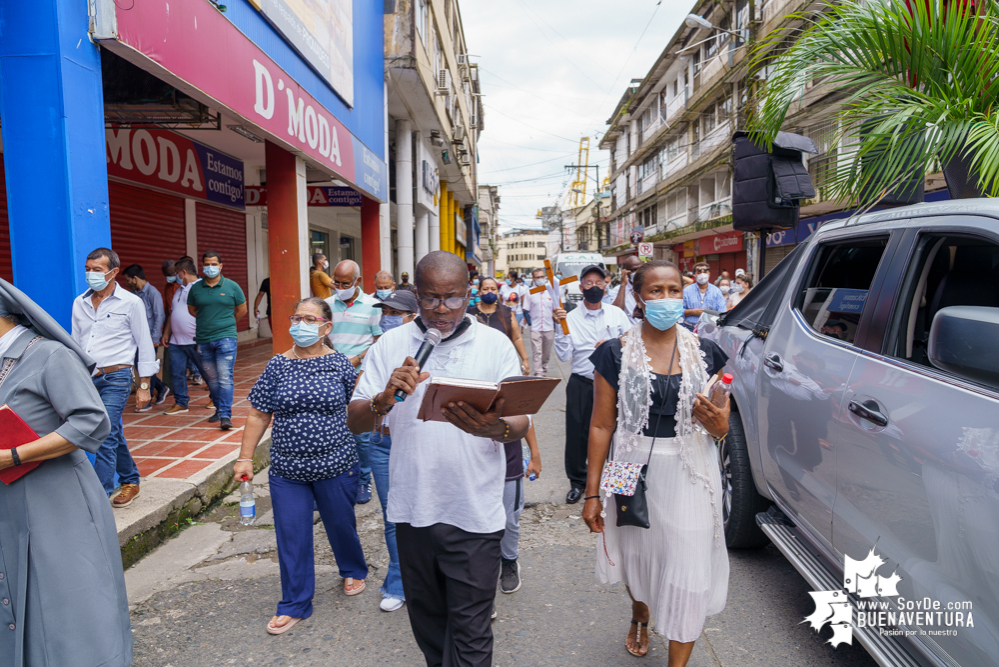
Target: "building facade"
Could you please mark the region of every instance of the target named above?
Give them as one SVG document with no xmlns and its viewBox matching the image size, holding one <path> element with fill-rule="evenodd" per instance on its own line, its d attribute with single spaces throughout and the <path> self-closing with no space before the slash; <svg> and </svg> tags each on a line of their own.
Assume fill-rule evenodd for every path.
<svg viewBox="0 0 999 667">
<path fill-rule="evenodd" d="M 416 262 L 431 250 L 448 250 L 465 258 L 471 268 L 480 268 L 482 260 L 479 242 L 477 167 L 477 141 L 484 127 L 477 65 L 470 62 L 457 0 L 400 0 L 385 5 L 395 9 L 385 14 L 385 71 L 387 91 L 388 139 L 393 185 L 388 208 L 396 270 L 412 272 Z"/>
<path fill-rule="evenodd" d="M 519 274 L 529 273 L 535 269 L 544 268 L 544 260 L 550 256 L 547 250 L 548 244 L 548 232 L 541 230 L 516 230 L 504 233 L 498 244 L 499 250 L 494 274 L 498 277 L 504 276 L 511 271 L 515 271 Z"/>
<path fill-rule="evenodd" d="M 478 200 L 479 216 L 479 222 L 481 233 L 479 243 L 482 255 L 482 266 L 480 272 L 484 275 L 496 275 L 496 265 L 499 252 L 499 218 L 500 198 L 498 186 L 479 185 L 479 196 Z"/>
</svg>

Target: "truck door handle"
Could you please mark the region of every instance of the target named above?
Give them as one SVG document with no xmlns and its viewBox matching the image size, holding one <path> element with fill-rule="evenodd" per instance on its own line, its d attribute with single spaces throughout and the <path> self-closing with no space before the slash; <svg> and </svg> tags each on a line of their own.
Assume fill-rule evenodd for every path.
<svg viewBox="0 0 999 667">
<path fill-rule="evenodd" d="M 765 355 L 764 360 L 764 365 L 779 373 L 784 371 L 784 365 L 779 355 L 775 353 L 770 353 Z"/>
<path fill-rule="evenodd" d="M 877 404 L 872 401 L 868 401 L 865 403 L 861 403 L 855 400 L 851 400 L 847 408 L 853 413 L 862 419 L 869 421 L 880 427 L 886 427 L 888 424 L 888 418 L 881 412 L 877 408 Z"/>
</svg>

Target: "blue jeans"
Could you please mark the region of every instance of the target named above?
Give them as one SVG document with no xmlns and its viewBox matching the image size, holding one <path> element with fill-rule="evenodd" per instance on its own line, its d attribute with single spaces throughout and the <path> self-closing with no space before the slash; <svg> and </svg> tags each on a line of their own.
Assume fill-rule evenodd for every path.
<svg viewBox="0 0 999 667">
<path fill-rule="evenodd" d="M 216 341 L 196 344 L 201 359 L 203 370 L 203 376 L 208 385 L 216 411 L 220 418 L 231 419 L 234 387 L 233 370 L 236 358 L 237 347 L 236 338 L 224 338 Z"/>
<path fill-rule="evenodd" d="M 187 345 L 170 344 L 167 350 L 169 361 L 171 380 L 176 403 L 184 407 L 188 407 L 189 400 L 186 370 L 188 365 L 193 365 L 202 376 L 206 375 L 195 344 Z M 212 392 L 211 397 L 214 403 L 215 397 Z M 209 388 L 211 394 L 211 384 Z"/>
<path fill-rule="evenodd" d="M 123 433 L 122 414 L 131 391 L 132 378 L 130 369 L 123 369 L 118 371 L 93 378 L 94 385 L 98 392 L 109 416 L 111 427 L 110 433 L 101 445 L 96 455 L 94 463 L 95 472 L 109 497 L 116 487 L 115 474 L 119 476 L 120 484 L 139 484 L 140 476 L 136 465 L 131 455 Z"/>
<path fill-rule="evenodd" d="M 371 433 L 354 434 L 356 451 L 359 459 L 360 477 L 360 484 L 365 485 L 371 485 L 372 470 L 369 458 L 369 444 Z"/>
<path fill-rule="evenodd" d="M 354 508 L 358 486 L 358 470 L 356 466 L 337 477 L 313 482 L 301 482 L 270 475 L 269 484 L 273 510 L 283 599 L 278 604 L 276 614 L 308 619 L 312 612 L 312 602 L 315 592 L 315 557 L 313 537 L 313 506 L 317 504 L 341 577 L 362 580 L 367 577 L 368 571 L 357 530 Z"/>
<path fill-rule="evenodd" d="M 400 570 L 395 524 L 387 521 L 387 508 L 389 489 L 389 461 L 391 445 L 391 435 L 384 435 L 376 431 L 370 434 L 370 463 L 377 493 L 382 509 L 385 539 L 390 561 L 385 579 L 381 589 L 382 597 L 405 600 Z"/>
</svg>

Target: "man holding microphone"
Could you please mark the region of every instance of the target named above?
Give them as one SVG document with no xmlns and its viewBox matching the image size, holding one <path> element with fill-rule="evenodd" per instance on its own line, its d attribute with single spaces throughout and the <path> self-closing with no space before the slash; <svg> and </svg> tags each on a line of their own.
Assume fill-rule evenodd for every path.
<svg viewBox="0 0 999 667">
<path fill-rule="evenodd" d="M 496 382 L 521 373 L 519 356 L 507 337 L 465 315 L 470 291 L 466 262 L 452 253 L 437 251 L 427 254 L 414 271 L 420 318 L 385 333 L 368 351 L 365 365 L 348 410 L 348 425 L 355 434 L 373 430 L 377 416 L 384 416 L 393 435 L 389 477 L 388 520 L 395 523 L 402 578 L 412 629 L 428 665 L 491 665 L 493 638 L 490 621 L 501 562 L 500 542 L 506 521 L 503 499 L 506 464 L 503 443 L 525 437 L 531 421 L 527 416 L 499 417 L 503 405 L 485 414 L 460 401 L 444 407 L 445 422 L 419 420 L 417 415 L 431 375 Z M 414 361 L 427 329 L 438 329 L 442 338 L 421 368 Z M 393 395 L 401 389 L 406 399 L 400 403 Z"/>
</svg>

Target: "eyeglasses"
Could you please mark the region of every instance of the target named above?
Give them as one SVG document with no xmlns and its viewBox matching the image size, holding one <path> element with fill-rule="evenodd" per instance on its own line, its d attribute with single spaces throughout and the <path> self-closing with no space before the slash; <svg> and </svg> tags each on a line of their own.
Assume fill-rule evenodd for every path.
<svg viewBox="0 0 999 667">
<path fill-rule="evenodd" d="M 312 325 L 319 323 L 325 323 L 330 321 L 326 319 L 309 315 L 303 316 L 293 315 L 288 317 L 292 324 L 297 324 L 303 322 Z"/>
<path fill-rule="evenodd" d="M 695 274 L 706 273 L 710 273 L 710 269 L 708 268 L 699 268 L 694 271 Z"/>
<path fill-rule="evenodd" d="M 422 307 L 427 310 L 437 310 L 442 302 L 448 309 L 453 310 L 459 309 L 465 304 L 466 296 L 453 296 L 444 298 L 426 297 L 421 297 L 420 302 Z"/>
<path fill-rule="evenodd" d="M 333 282 L 334 286 L 338 289 L 348 289 L 355 286 L 356 281 L 341 282 L 334 279 Z"/>
</svg>

